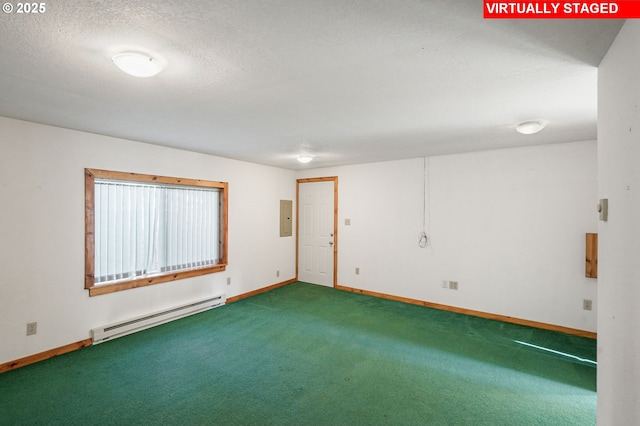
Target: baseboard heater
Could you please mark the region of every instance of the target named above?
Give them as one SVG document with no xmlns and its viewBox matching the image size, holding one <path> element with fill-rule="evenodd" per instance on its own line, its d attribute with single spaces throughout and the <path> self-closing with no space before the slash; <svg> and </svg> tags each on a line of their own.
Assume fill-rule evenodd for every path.
<svg viewBox="0 0 640 426">
<path fill-rule="evenodd" d="M 94 345 L 158 325 L 221 306 L 227 302 L 225 294 L 186 304 L 171 308 L 158 312 L 141 316 L 127 320 L 118 322 L 91 330 L 91 337 Z"/>
</svg>

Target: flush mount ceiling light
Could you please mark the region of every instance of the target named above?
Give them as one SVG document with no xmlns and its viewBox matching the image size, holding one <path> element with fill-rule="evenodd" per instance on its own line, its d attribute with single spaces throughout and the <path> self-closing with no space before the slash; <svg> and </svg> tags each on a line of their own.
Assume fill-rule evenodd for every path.
<svg viewBox="0 0 640 426">
<path fill-rule="evenodd" d="M 314 158 L 314 156 L 306 154 L 302 155 L 297 156 L 297 160 L 301 163 L 305 164 L 311 162 Z"/>
<path fill-rule="evenodd" d="M 125 52 L 114 55 L 112 59 L 115 65 L 123 71 L 133 76 L 140 77 L 150 77 L 155 75 L 162 71 L 163 67 L 157 60 L 146 54 L 137 52 Z"/>
<path fill-rule="evenodd" d="M 516 126 L 516 131 L 522 134 L 529 135 L 537 133 L 545 127 L 545 123 L 538 121 L 527 121 L 521 123 Z"/>
</svg>

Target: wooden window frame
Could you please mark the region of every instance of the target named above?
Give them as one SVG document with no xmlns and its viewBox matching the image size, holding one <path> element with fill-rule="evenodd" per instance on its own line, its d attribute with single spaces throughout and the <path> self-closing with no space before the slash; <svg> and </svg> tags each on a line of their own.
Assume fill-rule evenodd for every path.
<svg viewBox="0 0 640 426">
<path fill-rule="evenodd" d="M 218 272 L 225 271 L 228 263 L 228 182 L 222 182 L 152 175 L 85 168 L 85 289 L 89 290 L 89 296 L 94 296 L 188 278 Z M 140 182 L 215 188 L 220 189 L 222 205 L 220 211 L 220 230 L 222 234 L 220 241 L 220 260 L 216 265 L 182 271 L 155 274 L 155 275 L 109 284 L 96 285 L 94 277 L 95 264 L 95 179 L 109 179 L 133 182 Z"/>
</svg>

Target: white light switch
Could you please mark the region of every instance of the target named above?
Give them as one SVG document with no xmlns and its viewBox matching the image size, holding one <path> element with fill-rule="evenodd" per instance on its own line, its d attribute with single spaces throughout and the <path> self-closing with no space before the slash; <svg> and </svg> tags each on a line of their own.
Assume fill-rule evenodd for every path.
<svg viewBox="0 0 640 426">
<path fill-rule="evenodd" d="M 608 199 L 600 199 L 598 206 L 599 218 L 599 220 L 603 221 L 607 221 L 608 219 Z"/>
</svg>

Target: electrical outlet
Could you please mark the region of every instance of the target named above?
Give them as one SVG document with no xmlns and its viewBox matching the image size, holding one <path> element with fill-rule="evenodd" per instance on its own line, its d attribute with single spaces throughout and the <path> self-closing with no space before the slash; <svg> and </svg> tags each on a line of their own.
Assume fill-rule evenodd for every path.
<svg viewBox="0 0 640 426">
<path fill-rule="evenodd" d="M 35 335 L 37 332 L 37 322 L 33 322 L 31 323 L 27 323 L 27 327 L 26 334 L 27 336 L 31 335 Z"/>
<path fill-rule="evenodd" d="M 345 221 L 345 226 L 349 226 L 351 225 L 351 221 L 350 218 L 346 218 Z"/>
<path fill-rule="evenodd" d="M 448 289 L 449 287 L 449 282 L 447 280 L 443 280 L 442 283 L 442 288 Z"/>
<path fill-rule="evenodd" d="M 449 288 L 453 290 L 458 290 L 458 282 L 456 281 L 449 281 Z"/>
<path fill-rule="evenodd" d="M 355 274 L 358 275 L 360 274 L 360 269 L 361 268 L 357 267 L 355 269 Z"/>
<path fill-rule="evenodd" d="M 227 285 L 231 285 L 231 277 L 227 277 Z"/>
<path fill-rule="evenodd" d="M 592 300 L 587 299 L 583 299 L 583 309 L 586 310 L 592 310 Z"/>
<path fill-rule="evenodd" d="M 276 272 L 276 277 L 280 277 L 280 272 L 278 269 Z"/>
</svg>

